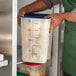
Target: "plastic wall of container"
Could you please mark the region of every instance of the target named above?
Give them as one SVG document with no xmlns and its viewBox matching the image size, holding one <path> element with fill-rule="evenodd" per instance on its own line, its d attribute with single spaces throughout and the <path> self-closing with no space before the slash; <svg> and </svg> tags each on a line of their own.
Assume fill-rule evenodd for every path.
<svg viewBox="0 0 76 76">
<path fill-rule="evenodd" d="M 40 63 L 46 63 L 47 59 L 48 50 L 49 44 L 49 33 L 50 23 L 50 19 L 47 19 L 43 17 L 47 15 L 41 14 L 34 14 L 28 15 L 30 14 L 26 15 L 25 17 L 21 17 L 21 21 L 22 31 L 22 55 L 23 61 L 27 62 Z"/>
</svg>

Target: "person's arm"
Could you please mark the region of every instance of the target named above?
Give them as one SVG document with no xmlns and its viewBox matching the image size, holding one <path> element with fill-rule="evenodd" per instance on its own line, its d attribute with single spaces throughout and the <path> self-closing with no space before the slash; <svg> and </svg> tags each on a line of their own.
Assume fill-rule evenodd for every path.
<svg viewBox="0 0 76 76">
<path fill-rule="evenodd" d="M 62 19 L 69 21 L 76 22 L 76 9 L 74 9 L 74 10 L 70 12 L 63 13 L 59 14 L 64 18 Z"/>
<path fill-rule="evenodd" d="M 55 5 L 59 3 L 60 3 L 61 0 L 38 0 L 28 5 L 23 7 L 19 10 L 18 16 L 17 20 L 18 18 L 18 24 L 20 25 L 21 24 L 21 20 L 20 17 L 23 16 L 25 15 L 23 14 L 30 13 L 43 11 L 47 9 L 49 9 L 53 7 L 53 5 Z"/>
<path fill-rule="evenodd" d="M 42 0 L 38 0 L 34 2 L 21 8 L 21 10 L 24 10 L 26 12 L 24 13 L 29 13 L 42 11 L 48 9 L 48 7 Z"/>
<path fill-rule="evenodd" d="M 42 0 L 38 0 L 28 5 L 23 7 L 19 10 L 18 16 L 17 20 L 18 18 L 18 24 L 20 25 L 21 24 L 21 20 L 20 17 L 23 16 L 25 15 L 23 14 L 29 13 L 42 11 L 48 9 L 49 9 L 48 5 L 46 5 L 46 3 Z M 50 6 L 52 7 L 51 3 Z"/>
<path fill-rule="evenodd" d="M 76 22 L 76 10 L 72 10 L 74 11 L 63 13 L 58 13 L 52 14 L 48 16 L 45 17 L 47 18 L 51 17 L 52 18 L 51 25 L 50 29 L 53 30 L 63 22 L 63 20 L 71 21 L 72 22 Z"/>
</svg>

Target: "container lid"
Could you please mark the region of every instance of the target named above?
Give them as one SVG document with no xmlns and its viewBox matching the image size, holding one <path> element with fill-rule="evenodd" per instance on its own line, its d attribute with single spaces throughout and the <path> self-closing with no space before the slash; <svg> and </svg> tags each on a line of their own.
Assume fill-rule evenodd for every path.
<svg viewBox="0 0 76 76">
<path fill-rule="evenodd" d="M 41 63 L 30 63 L 26 62 L 21 64 L 32 66 L 38 66 L 43 64 Z"/>
<path fill-rule="evenodd" d="M 50 15 L 48 14 L 44 14 L 32 13 L 28 13 L 30 14 L 25 14 L 24 17 L 33 18 L 39 18 L 48 19 L 50 18 L 45 18 L 43 17 Z"/>
</svg>

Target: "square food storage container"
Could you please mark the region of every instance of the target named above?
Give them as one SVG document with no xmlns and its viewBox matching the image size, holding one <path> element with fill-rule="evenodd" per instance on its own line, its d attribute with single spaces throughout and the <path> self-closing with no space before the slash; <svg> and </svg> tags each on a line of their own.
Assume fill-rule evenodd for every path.
<svg viewBox="0 0 76 76">
<path fill-rule="evenodd" d="M 21 25 L 22 39 L 22 58 L 24 62 L 28 62 L 39 63 L 46 63 L 47 59 L 48 50 L 49 44 L 49 35 L 50 23 L 51 19 L 49 18 L 43 18 L 48 15 L 47 14 L 27 14 L 23 17 L 21 17 Z"/>
<path fill-rule="evenodd" d="M 20 65 L 20 72 L 26 74 L 24 75 L 35 76 L 45 76 L 45 72 L 46 68 L 45 70 L 46 66 L 45 64 L 37 63 L 23 63 L 21 64 Z"/>
</svg>

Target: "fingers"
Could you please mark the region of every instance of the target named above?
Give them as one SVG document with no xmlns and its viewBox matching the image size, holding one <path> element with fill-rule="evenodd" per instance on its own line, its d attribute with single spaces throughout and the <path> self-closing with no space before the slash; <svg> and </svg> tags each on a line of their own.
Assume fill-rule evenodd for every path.
<svg viewBox="0 0 76 76">
<path fill-rule="evenodd" d="M 26 11 L 21 11 L 19 14 L 20 18 L 22 16 L 24 16 L 25 12 Z"/>
<path fill-rule="evenodd" d="M 19 15 L 17 18 L 17 22 L 20 27 L 21 24 L 21 19 Z"/>
<path fill-rule="evenodd" d="M 53 18 L 51 21 L 50 29 L 53 30 L 62 23 L 63 19 L 59 18 Z"/>
<path fill-rule="evenodd" d="M 53 13 L 55 14 L 51 14 L 47 16 L 44 17 L 46 18 L 53 18 L 58 15 L 60 14 L 58 13 Z"/>
<path fill-rule="evenodd" d="M 54 30 L 58 24 L 56 24 L 54 19 L 52 19 L 50 27 L 51 30 Z"/>
<path fill-rule="evenodd" d="M 55 21 L 53 16 L 55 15 L 52 14 L 44 17 L 47 18 L 53 18 L 51 19 L 50 30 L 54 30 L 55 26 L 54 20 Z"/>
<path fill-rule="evenodd" d="M 46 18 L 50 18 L 51 16 L 51 20 L 50 29 L 53 30 L 62 23 L 63 19 L 60 15 L 59 13 L 54 13 L 56 14 L 52 14 L 45 17 Z"/>
<path fill-rule="evenodd" d="M 54 15 L 52 14 L 50 15 L 43 17 L 45 18 L 50 18 Z"/>
<path fill-rule="evenodd" d="M 24 16 L 25 12 L 25 11 L 21 9 L 19 12 L 17 19 L 17 22 L 20 27 L 21 25 L 21 16 Z"/>
<path fill-rule="evenodd" d="M 58 26 L 53 23 L 51 23 L 51 25 L 50 29 L 53 30 Z"/>
<path fill-rule="evenodd" d="M 55 27 L 54 18 L 54 14 L 50 14 L 52 15 L 45 16 L 44 18 L 52 18 L 50 26 L 51 31 L 52 29 L 53 31 Z"/>
</svg>

